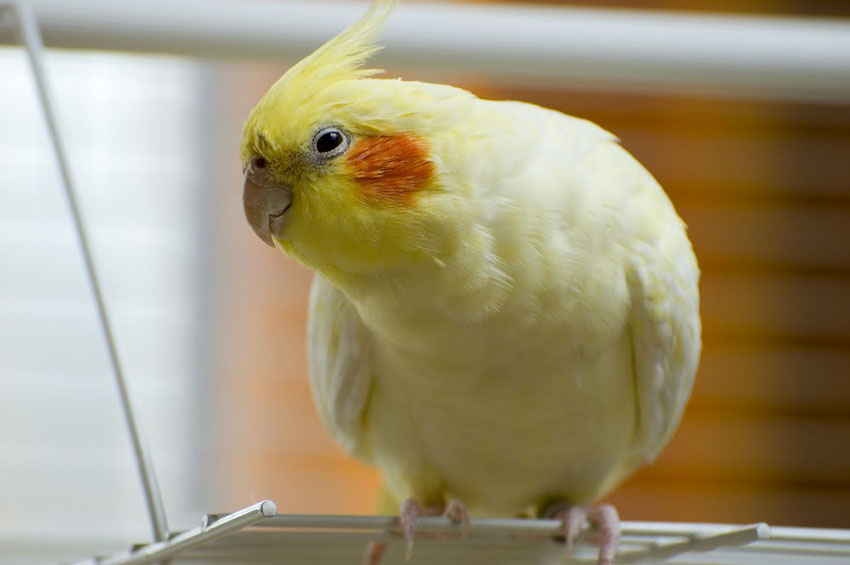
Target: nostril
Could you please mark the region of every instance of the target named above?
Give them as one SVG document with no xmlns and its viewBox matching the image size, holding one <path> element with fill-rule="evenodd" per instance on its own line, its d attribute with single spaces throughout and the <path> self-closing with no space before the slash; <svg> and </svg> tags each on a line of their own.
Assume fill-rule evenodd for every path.
<svg viewBox="0 0 850 565">
<path fill-rule="evenodd" d="M 260 156 L 255 156 L 252 161 L 253 168 L 258 169 L 265 169 L 268 165 L 268 161 L 264 157 Z"/>
</svg>

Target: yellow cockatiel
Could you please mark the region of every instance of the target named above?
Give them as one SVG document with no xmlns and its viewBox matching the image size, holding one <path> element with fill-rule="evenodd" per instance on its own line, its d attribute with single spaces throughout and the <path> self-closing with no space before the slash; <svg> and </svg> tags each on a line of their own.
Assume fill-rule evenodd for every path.
<svg viewBox="0 0 850 565">
<path fill-rule="evenodd" d="M 526 103 L 484 100 L 451 86 L 375 78 L 363 65 L 376 49 L 375 37 L 395 1 L 377 0 L 360 21 L 290 69 L 259 102 L 245 123 L 240 155 L 245 174 L 244 203 L 248 220 L 261 239 L 317 272 L 310 297 L 309 344 L 310 376 L 318 411 L 334 439 L 352 455 L 381 469 L 390 493 L 402 504 L 401 519 L 409 542 L 417 515 L 447 508 L 451 516 L 536 514 L 557 501 L 569 541 L 586 517 L 604 531 L 600 562 L 611 561 L 619 528 L 611 507 L 587 507 L 660 452 L 677 426 L 691 390 L 701 348 L 697 264 L 682 221 L 655 179 L 608 133 L 592 123 Z"/>
</svg>

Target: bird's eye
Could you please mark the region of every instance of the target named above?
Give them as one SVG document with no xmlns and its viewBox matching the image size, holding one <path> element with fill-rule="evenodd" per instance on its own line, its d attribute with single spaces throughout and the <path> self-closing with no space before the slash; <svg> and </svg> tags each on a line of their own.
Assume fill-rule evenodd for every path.
<svg viewBox="0 0 850 565">
<path fill-rule="evenodd" d="M 319 130 L 315 135 L 313 141 L 313 149 L 321 158 L 326 159 L 334 157 L 344 152 L 347 148 L 349 143 L 349 139 L 346 133 L 335 127 L 327 127 Z"/>
<path fill-rule="evenodd" d="M 265 169 L 268 165 L 268 161 L 264 157 L 260 156 L 255 156 L 252 160 L 252 168 L 257 169 Z"/>
</svg>

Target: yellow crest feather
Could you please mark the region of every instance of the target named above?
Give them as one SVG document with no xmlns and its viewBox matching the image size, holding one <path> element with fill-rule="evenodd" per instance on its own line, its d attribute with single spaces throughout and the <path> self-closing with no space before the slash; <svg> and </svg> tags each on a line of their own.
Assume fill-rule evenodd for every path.
<svg viewBox="0 0 850 565">
<path fill-rule="evenodd" d="M 381 73 L 380 69 L 364 68 L 364 64 L 382 47 L 377 44 L 377 37 L 386 19 L 397 3 L 397 0 L 374 0 L 367 12 L 351 26 L 290 68 L 269 90 L 246 121 L 242 147 L 243 161 L 247 158 L 252 148 L 262 149 L 265 145 L 274 151 L 282 140 L 278 136 L 282 123 L 269 123 L 268 117 L 270 108 L 287 108 L 289 123 L 304 123 L 309 115 L 315 117 L 321 114 L 309 103 L 330 85 L 343 81 L 364 78 Z M 271 134 L 257 136 L 263 130 Z"/>
<path fill-rule="evenodd" d="M 377 37 L 386 19 L 397 3 L 397 0 L 375 0 L 367 12 L 355 23 L 294 66 L 287 74 L 295 75 L 305 83 L 315 82 L 320 85 L 340 80 L 362 78 L 383 72 L 379 69 L 366 69 L 362 66 L 382 47 L 377 44 Z M 303 88 L 309 84 L 301 84 Z"/>
</svg>

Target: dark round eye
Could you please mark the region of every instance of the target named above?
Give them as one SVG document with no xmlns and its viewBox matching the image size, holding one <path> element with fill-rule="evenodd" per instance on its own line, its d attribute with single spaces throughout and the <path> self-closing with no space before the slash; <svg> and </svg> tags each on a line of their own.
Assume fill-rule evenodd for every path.
<svg viewBox="0 0 850 565">
<path fill-rule="evenodd" d="M 252 160 L 252 164 L 253 168 L 258 169 L 265 169 L 268 165 L 268 161 L 264 157 L 260 156 L 255 156 Z"/>
<path fill-rule="evenodd" d="M 343 141 L 343 135 L 338 131 L 328 131 L 320 136 L 317 140 L 316 145 L 317 150 L 321 153 L 325 153 L 337 148 Z"/>
<path fill-rule="evenodd" d="M 335 127 L 326 127 L 318 131 L 314 137 L 313 145 L 316 152 L 323 158 L 329 158 L 334 157 L 342 153 L 347 149 L 348 143 L 348 136 L 342 131 Z"/>
</svg>

